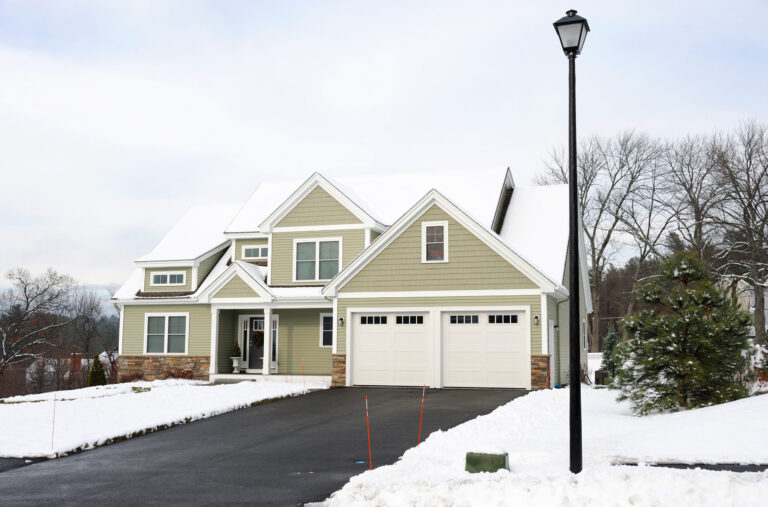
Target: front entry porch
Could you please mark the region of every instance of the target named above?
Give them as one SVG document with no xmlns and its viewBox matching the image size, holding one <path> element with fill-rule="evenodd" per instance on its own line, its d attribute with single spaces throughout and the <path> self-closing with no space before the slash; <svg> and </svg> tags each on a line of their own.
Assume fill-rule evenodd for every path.
<svg viewBox="0 0 768 507">
<path fill-rule="evenodd" d="M 284 382 L 300 384 L 300 383 L 309 384 L 318 384 L 331 387 L 331 375 L 287 375 L 273 374 L 266 376 L 259 373 L 242 373 L 238 374 L 228 373 L 210 374 L 210 382 L 216 384 L 236 383 L 245 381 L 262 382 L 266 381 L 273 382 Z"/>
</svg>

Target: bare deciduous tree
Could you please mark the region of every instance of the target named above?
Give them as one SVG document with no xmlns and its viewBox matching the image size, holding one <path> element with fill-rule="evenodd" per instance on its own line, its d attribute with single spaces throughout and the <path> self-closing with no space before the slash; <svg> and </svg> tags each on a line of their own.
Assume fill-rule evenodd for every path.
<svg viewBox="0 0 768 507">
<path fill-rule="evenodd" d="M 28 360 L 41 358 L 45 350 L 61 333 L 62 328 L 70 324 L 74 319 L 71 310 L 72 299 L 75 285 L 72 278 L 50 269 L 40 276 L 34 277 L 25 269 L 14 269 L 8 272 L 7 277 L 11 282 L 12 288 L 5 290 L 0 296 L 0 373 L 10 365 Z"/>
</svg>

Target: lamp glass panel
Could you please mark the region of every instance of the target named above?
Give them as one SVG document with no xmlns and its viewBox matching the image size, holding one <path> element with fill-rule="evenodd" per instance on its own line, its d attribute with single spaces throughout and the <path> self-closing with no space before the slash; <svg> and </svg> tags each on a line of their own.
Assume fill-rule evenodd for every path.
<svg viewBox="0 0 768 507">
<path fill-rule="evenodd" d="M 582 23 L 571 23 L 558 26 L 557 29 L 563 49 L 577 48 L 579 45 L 579 38 L 581 34 L 582 27 Z"/>
</svg>

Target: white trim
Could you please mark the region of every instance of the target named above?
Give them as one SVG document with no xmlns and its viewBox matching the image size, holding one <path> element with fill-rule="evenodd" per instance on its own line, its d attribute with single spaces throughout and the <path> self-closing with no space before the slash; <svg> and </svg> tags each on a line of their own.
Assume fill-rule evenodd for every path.
<svg viewBox="0 0 768 507">
<path fill-rule="evenodd" d="M 332 315 L 333 321 L 332 354 L 337 354 L 338 352 L 338 298 L 333 298 L 333 304 L 332 308 L 333 310 Z M 345 320 L 345 325 L 347 324 Z"/>
<path fill-rule="evenodd" d="M 198 266 L 197 264 L 192 268 L 191 273 L 191 289 L 193 292 L 197 290 L 198 286 Z"/>
<path fill-rule="evenodd" d="M 332 303 L 327 300 L 299 301 L 297 302 L 293 301 L 281 302 L 280 301 L 267 303 L 255 299 L 237 298 L 232 298 L 228 299 L 215 299 L 210 304 L 215 307 L 224 310 L 251 310 L 255 307 L 259 308 L 286 309 L 332 309 Z"/>
<path fill-rule="evenodd" d="M 262 374 L 265 376 L 271 375 L 271 359 L 272 355 L 271 351 L 272 339 L 272 323 L 273 325 L 271 308 L 264 308 L 263 313 L 263 328 L 264 338 Z M 250 347 L 249 352 L 250 354 Z"/>
<path fill-rule="evenodd" d="M 269 256 L 269 246 L 262 244 L 243 244 L 241 247 L 241 260 L 268 260 Z M 259 253 L 261 254 L 261 249 L 267 249 L 267 256 L 261 256 L 256 257 L 246 256 L 246 249 L 255 249 L 255 248 L 259 249 Z"/>
<path fill-rule="evenodd" d="M 413 298 L 436 297 L 457 297 L 510 296 L 537 296 L 542 294 L 542 290 L 537 288 L 535 289 L 501 289 L 479 290 L 457 290 L 435 291 L 402 291 L 380 292 L 339 292 L 335 298 L 342 299 L 387 298 Z"/>
<path fill-rule="evenodd" d="M 124 326 L 124 316 L 125 304 L 118 304 L 119 308 L 119 333 L 118 352 L 118 356 L 123 355 L 123 348 Z"/>
<path fill-rule="evenodd" d="M 252 232 L 225 232 L 224 235 L 226 238 L 234 240 L 237 239 L 263 239 L 268 237 L 267 234 L 256 231 Z"/>
<path fill-rule="evenodd" d="M 331 280 L 329 279 L 319 279 L 320 261 L 320 251 L 319 242 L 338 242 L 338 265 L 339 273 L 342 269 L 343 263 L 343 237 L 322 237 L 320 238 L 293 238 L 293 244 L 292 267 L 292 280 L 294 283 L 309 282 L 321 282 Z M 296 276 L 297 250 L 297 243 L 309 243 L 311 242 L 315 242 L 315 278 L 298 280 Z"/>
<path fill-rule="evenodd" d="M 365 228 L 364 239 L 364 248 L 366 248 L 370 246 L 371 240 L 371 228 Z"/>
<path fill-rule="evenodd" d="M 156 287 L 177 286 L 183 286 L 187 284 L 187 276 L 186 271 L 155 271 L 149 270 L 150 286 Z M 169 281 L 171 275 L 182 275 L 182 283 L 170 283 L 170 281 L 166 283 L 155 283 L 153 278 L 157 275 L 163 275 L 167 276 Z"/>
<path fill-rule="evenodd" d="M 266 282 L 267 284 L 272 282 L 272 235 L 270 234 L 267 238 L 268 257 L 267 260 L 267 277 Z"/>
<path fill-rule="evenodd" d="M 271 355 L 270 358 L 270 363 L 273 373 L 276 374 L 278 373 L 279 361 L 279 345 L 280 341 L 279 324 L 279 314 L 275 313 L 276 314 L 271 314 L 271 321 L 274 328 L 270 331 L 276 333 L 275 348 L 274 357 L 276 358 L 273 365 L 271 362 Z M 271 335 L 270 338 L 271 341 Z"/>
<path fill-rule="evenodd" d="M 274 296 L 264 282 L 254 277 L 239 264 L 241 261 L 235 261 L 222 272 L 216 280 L 215 280 L 199 294 L 197 296 L 197 300 L 201 303 L 210 303 L 212 299 L 222 299 L 226 301 L 233 298 L 215 298 L 215 295 L 228 283 L 237 275 L 259 296 L 252 298 L 246 298 L 253 303 L 269 302 L 273 300 Z M 243 298 L 234 298 L 238 300 Z"/>
<path fill-rule="evenodd" d="M 465 305 L 463 306 L 425 306 L 403 307 L 348 307 L 346 313 L 346 386 L 353 386 L 353 380 L 351 375 L 353 358 L 352 353 L 351 330 L 353 319 L 353 314 L 368 313 L 390 314 L 403 313 L 428 313 L 431 327 L 430 334 L 432 355 L 430 367 L 432 370 L 432 374 L 430 387 L 443 388 L 442 375 L 443 364 L 442 357 L 442 314 L 452 312 L 508 312 L 515 311 L 525 313 L 524 319 L 527 331 L 527 348 L 528 352 L 527 371 L 528 371 L 526 389 L 531 390 L 531 372 L 530 357 L 532 353 L 532 313 L 530 305 L 487 306 L 481 305 Z"/>
<path fill-rule="evenodd" d="M 134 262 L 137 267 L 148 268 L 190 268 L 194 266 L 194 260 L 190 259 L 186 259 L 184 260 L 173 260 L 151 261 L 136 261 Z"/>
<path fill-rule="evenodd" d="M 421 263 L 445 263 L 449 262 L 448 235 L 448 221 L 442 220 L 444 221 L 425 221 L 421 222 Z M 439 226 L 443 227 L 443 259 L 437 260 L 427 260 L 426 239 L 426 231 L 427 227 L 433 227 L 435 226 Z"/>
<path fill-rule="evenodd" d="M 143 355 L 158 355 L 156 356 L 171 355 L 177 356 L 184 355 L 188 355 L 189 349 L 189 327 L 190 323 L 189 312 L 149 312 L 144 314 Z M 168 346 L 168 329 L 169 321 L 168 317 L 176 317 L 179 316 L 184 316 L 186 328 L 185 331 L 185 352 L 181 353 L 173 353 L 167 352 Z M 148 320 L 149 317 L 164 317 L 164 352 L 147 352 L 147 342 Z"/>
<path fill-rule="evenodd" d="M 323 317 L 330 317 L 332 320 L 332 333 L 336 326 L 335 325 L 333 313 L 319 313 L 319 348 L 333 348 L 333 337 L 331 345 L 323 345 L 323 336 L 324 332 L 323 325 Z"/>
<path fill-rule="evenodd" d="M 541 327 L 541 354 L 545 355 L 549 353 L 549 346 L 548 325 L 549 321 L 548 314 L 547 295 L 542 293 L 540 307 L 541 305 L 541 315 L 539 323 Z"/>
<path fill-rule="evenodd" d="M 211 307 L 211 345 L 209 369 L 209 375 L 218 373 L 217 364 L 218 331 L 218 327 L 219 309 Z"/>
<path fill-rule="evenodd" d="M 478 223 L 450 201 L 437 191 L 433 189 L 407 211 L 374 242 L 371 247 L 365 250 L 355 258 L 335 277 L 327 283 L 323 290 L 323 294 L 330 297 L 335 296 L 337 291 L 341 288 L 383 250 L 389 246 L 399 235 L 419 219 L 432 205 L 437 205 L 463 227 L 469 230 L 495 252 L 516 268 L 545 292 L 553 292 L 563 290 L 559 282 L 551 280 L 530 262 L 519 255 L 507 245 L 495 234 Z"/>
<path fill-rule="evenodd" d="M 292 226 L 272 227 L 272 233 L 299 232 L 305 232 L 351 230 L 358 230 L 368 228 L 370 227 L 365 224 L 361 223 L 357 223 L 353 224 L 342 224 L 322 225 L 300 226 Z"/>
</svg>

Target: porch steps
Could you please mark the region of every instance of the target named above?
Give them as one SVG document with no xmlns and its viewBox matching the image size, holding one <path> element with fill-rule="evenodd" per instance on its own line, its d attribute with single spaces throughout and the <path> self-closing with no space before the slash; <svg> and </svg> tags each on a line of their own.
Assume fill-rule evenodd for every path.
<svg viewBox="0 0 768 507">
<path fill-rule="evenodd" d="M 330 387 L 331 383 L 331 376 L 313 375 L 267 375 L 246 373 L 244 374 L 233 374 L 214 374 L 210 375 L 210 382 L 214 384 L 226 384 L 237 383 L 245 381 L 264 382 L 286 382 L 300 384 L 304 383 L 309 384 L 319 384 Z"/>
</svg>

